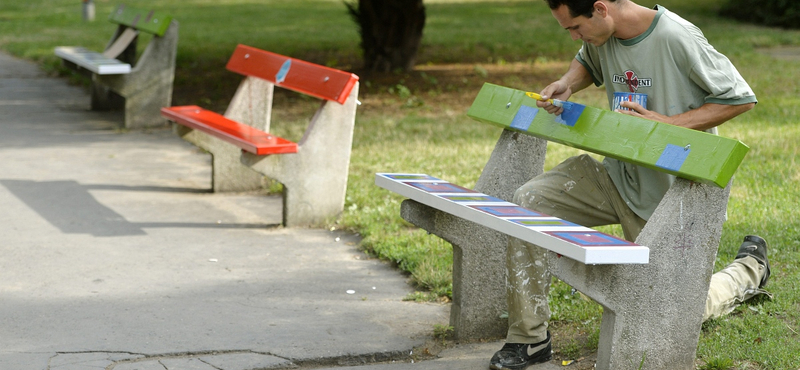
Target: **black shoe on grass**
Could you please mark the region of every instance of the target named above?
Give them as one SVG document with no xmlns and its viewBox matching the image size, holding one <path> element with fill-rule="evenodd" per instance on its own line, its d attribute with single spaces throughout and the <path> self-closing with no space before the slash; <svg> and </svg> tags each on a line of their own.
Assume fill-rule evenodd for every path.
<svg viewBox="0 0 800 370">
<path fill-rule="evenodd" d="M 759 288 L 765 286 L 770 276 L 770 268 L 767 256 L 767 242 L 761 237 L 753 235 L 749 235 L 745 237 L 735 259 L 743 258 L 749 256 L 757 260 L 761 265 L 765 267 L 765 273 L 760 283 Z"/>
<path fill-rule="evenodd" d="M 548 331 L 546 340 L 534 344 L 506 343 L 501 350 L 495 353 L 490 362 L 490 369 L 497 370 L 523 370 L 531 365 L 545 362 L 550 360 L 552 356 L 551 337 Z"/>
</svg>

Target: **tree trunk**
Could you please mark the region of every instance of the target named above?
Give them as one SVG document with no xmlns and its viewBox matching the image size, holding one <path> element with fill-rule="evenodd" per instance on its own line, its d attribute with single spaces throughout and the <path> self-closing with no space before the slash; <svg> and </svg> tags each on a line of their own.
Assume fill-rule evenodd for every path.
<svg viewBox="0 0 800 370">
<path fill-rule="evenodd" d="M 425 22 L 425 9 L 422 0 L 358 0 L 358 4 L 346 4 L 351 14 L 359 27 L 364 61 L 364 66 L 367 70 L 385 72 L 396 70 L 407 71 L 413 69 L 420 43 Z"/>
</svg>

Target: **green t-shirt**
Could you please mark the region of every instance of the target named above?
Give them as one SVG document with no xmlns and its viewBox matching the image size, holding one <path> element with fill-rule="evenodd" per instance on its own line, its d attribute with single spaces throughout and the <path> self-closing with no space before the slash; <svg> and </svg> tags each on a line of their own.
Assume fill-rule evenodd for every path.
<svg viewBox="0 0 800 370">
<path fill-rule="evenodd" d="M 757 102 L 755 94 L 730 61 L 710 45 L 699 28 L 661 6 L 656 6 L 657 14 L 648 30 L 635 38 L 623 40 L 612 37 L 600 48 L 586 42 L 575 57 L 591 74 L 597 87 L 605 84 L 610 107 L 612 106 L 614 91 L 647 93 L 647 109 L 669 116 L 679 114 L 699 107 L 706 103 L 737 105 Z M 603 162 L 622 197 L 636 214 L 647 221 L 674 180 L 674 176 L 607 157 Z"/>
</svg>

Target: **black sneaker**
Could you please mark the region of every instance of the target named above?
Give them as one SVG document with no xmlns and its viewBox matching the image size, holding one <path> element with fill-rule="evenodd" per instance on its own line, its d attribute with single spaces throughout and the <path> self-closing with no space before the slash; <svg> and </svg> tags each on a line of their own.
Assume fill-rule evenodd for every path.
<svg viewBox="0 0 800 370">
<path fill-rule="evenodd" d="M 551 360 L 552 355 L 551 336 L 548 330 L 546 340 L 534 344 L 506 343 L 501 350 L 495 353 L 490 362 L 490 369 L 497 370 L 525 370 L 528 366 Z"/>
<path fill-rule="evenodd" d="M 745 237 L 735 259 L 743 258 L 749 256 L 757 260 L 761 265 L 765 267 L 765 273 L 760 283 L 759 288 L 765 286 L 770 276 L 770 268 L 767 256 L 767 242 L 761 237 L 753 235 L 749 235 Z"/>
</svg>

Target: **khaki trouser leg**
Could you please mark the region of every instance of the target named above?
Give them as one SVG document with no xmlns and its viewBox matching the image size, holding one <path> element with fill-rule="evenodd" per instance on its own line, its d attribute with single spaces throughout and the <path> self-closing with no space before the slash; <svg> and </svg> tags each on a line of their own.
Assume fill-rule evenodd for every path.
<svg viewBox="0 0 800 370">
<path fill-rule="evenodd" d="M 757 259 L 750 257 L 744 257 L 733 261 L 732 263 L 722 270 L 712 275 L 704 315 L 704 321 L 713 318 L 717 318 L 726 315 L 732 311 L 741 303 L 757 295 L 764 294 L 768 294 L 765 290 L 758 288 L 765 272 L 765 267 L 758 263 Z"/>
<path fill-rule="evenodd" d="M 645 221 L 633 213 L 620 196 L 602 164 L 586 154 L 568 159 L 551 170 L 533 179 L 518 189 L 514 197 L 514 202 L 524 207 L 589 227 L 617 223 L 621 224 L 627 240 L 634 241 L 645 225 Z M 507 252 L 507 285 L 509 317 L 509 328 L 506 341 L 510 343 L 536 343 L 545 339 L 550 315 L 548 296 L 551 279 L 545 249 L 510 237 Z M 759 294 L 768 294 L 758 287 L 766 269 L 751 257 L 745 257 L 734 261 L 727 267 L 712 276 L 703 320 L 721 316 L 731 312 L 738 304 Z"/>
<path fill-rule="evenodd" d="M 635 240 L 646 222 L 633 213 L 620 196 L 602 164 L 586 154 L 568 159 L 551 170 L 535 178 L 518 189 L 514 197 L 514 202 L 524 207 L 588 227 L 620 223 L 628 240 Z M 548 296 L 551 279 L 545 249 L 510 237 L 507 253 L 507 268 L 509 323 L 507 343 L 535 343 L 545 339 L 550 312 L 548 304 Z"/>
</svg>

